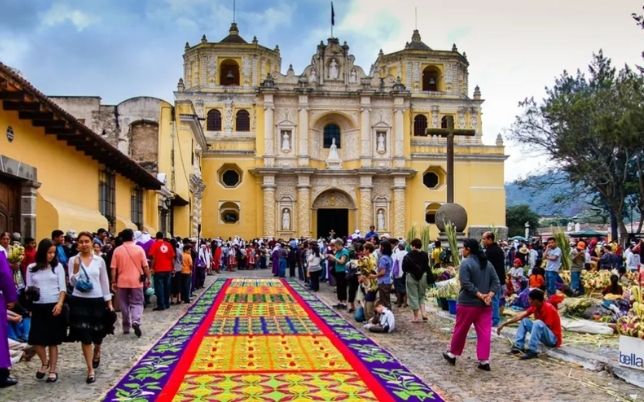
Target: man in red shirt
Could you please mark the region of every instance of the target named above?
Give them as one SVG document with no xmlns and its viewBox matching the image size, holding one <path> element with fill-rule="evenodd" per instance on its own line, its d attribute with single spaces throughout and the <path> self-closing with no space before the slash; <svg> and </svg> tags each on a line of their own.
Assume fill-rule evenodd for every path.
<svg viewBox="0 0 644 402">
<path fill-rule="evenodd" d="M 538 357 L 537 349 L 540 342 L 549 347 L 559 347 L 562 342 L 562 332 L 560 318 L 556 307 L 549 302 L 544 300 L 544 292 L 539 289 L 532 289 L 528 295 L 530 306 L 526 311 L 503 323 L 498 328 L 497 332 L 500 336 L 503 327 L 514 322 L 521 321 L 516 333 L 514 343 L 510 353 L 515 354 L 523 352 L 527 333 L 531 332 L 530 341 L 528 347 L 521 359 L 526 360 Z M 534 313 L 535 320 L 533 321 L 527 318 Z"/>
<path fill-rule="evenodd" d="M 156 240 L 150 249 L 148 255 L 152 258 L 151 268 L 153 273 L 154 287 L 157 300 L 157 306 L 152 310 L 158 311 L 170 308 L 170 295 L 172 275 L 174 268 L 175 253 L 174 248 L 169 242 L 164 240 L 163 232 L 157 232 L 156 236 Z"/>
</svg>

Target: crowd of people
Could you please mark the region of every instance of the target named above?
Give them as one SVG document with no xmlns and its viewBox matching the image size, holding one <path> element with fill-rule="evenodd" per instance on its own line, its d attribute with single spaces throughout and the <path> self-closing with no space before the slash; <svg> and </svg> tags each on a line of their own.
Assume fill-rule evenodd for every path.
<svg viewBox="0 0 644 402">
<path fill-rule="evenodd" d="M 408 311 L 410 323 L 428 322 L 425 300 L 426 291 L 437 280 L 432 270 L 450 264 L 451 252 L 438 241 L 425 250 L 420 239 L 405 240 L 378 234 L 373 227 L 364 236 L 358 231 L 344 238 L 294 239 L 244 239 L 240 238 L 186 239 L 125 229 L 115 237 L 103 228 L 94 233 L 54 230 L 50 239 L 35 240 L 8 233 L 0 233 L 0 314 L 7 314 L 6 324 L 0 326 L 0 347 L 0 387 L 14 385 L 17 381 L 9 372 L 12 362 L 37 355 L 42 365 L 34 376 L 49 383 L 58 381 L 58 346 L 65 342 L 79 342 L 87 370 L 86 383 L 94 383 L 101 358 L 101 346 L 105 337 L 115 331 L 116 313 L 121 312 L 121 332 L 141 337 L 144 327 L 142 318 L 145 307 L 155 295 L 154 311 L 166 310 L 174 305 L 190 303 L 196 290 L 204 287 L 206 276 L 226 271 L 268 269 L 276 277 L 297 277 L 316 293 L 324 281 L 336 289 L 337 303 L 332 308 L 349 312 L 371 332 L 390 333 L 396 329 L 395 312 Z M 523 353 L 524 360 L 536 357 L 539 342 L 551 348 L 562 344 L 561 328 L 556 306 L 563 285 L 560 276 L 562 252 L 552 237 L 547 242 L 499 244 L 493 232 L 485 232 L 481 239 L 465 239 L 458 279 L 460 283 L 455 326 L 451 343 L 443 356 L 451 365 L 462 352 L 471 325 L 477 333 L 477 355 L 480 369 L 488 371 L 492 335 L 514 321 L 520 323 L 511 353 Z M 604 244 L 591 240 L 575 243 L 572 252 L 572 278 L 569 292 L 582 293 L 578 272 L 595 263 L 600 269 L 638 270 L 643 247 L 641 242 L 622 250 L 618 244 Z M 500 322 L 504 299 L 513 293 L 522 294 L 526 310 L 511 320 Z M 526 333 L 532 333 L 530 342 L 525 346 Z M 611 291 L 618 291 L 616 282 Z"/>
</svg>

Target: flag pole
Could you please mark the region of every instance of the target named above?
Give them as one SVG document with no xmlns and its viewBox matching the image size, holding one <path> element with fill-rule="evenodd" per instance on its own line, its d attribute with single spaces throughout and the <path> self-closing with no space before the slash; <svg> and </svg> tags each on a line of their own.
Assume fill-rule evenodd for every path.
<svg viewBox="0 0 644 402">
<path fill-rule="evenodd" d="M 333 29 L 335 20 L 335 16 L 333 4 L 333 1 L 331 1 L 331 38 L 333 38 Z"/>
</svg>

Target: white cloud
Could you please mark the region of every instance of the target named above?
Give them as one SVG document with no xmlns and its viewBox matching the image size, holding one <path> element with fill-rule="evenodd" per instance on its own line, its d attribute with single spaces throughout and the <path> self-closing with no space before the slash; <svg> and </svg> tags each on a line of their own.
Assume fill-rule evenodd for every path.
<svg viewBox="0 0 644 402">
<path fill-rule="evenodd" d="M 30 46 L 28 42 L 14 37 L 8 37 L 0 36 L 0 60 L 4 63 L 10 66 L 16 66 L 20 64 L 23 59 L 28 53 L 30 49 Z"/>
<path fill-rule="evenodd" d="M 48 10 L 41 16 L 43 24 L 49 27 L 68 22 L 72 24 L 80 32 L 94 23 L 98 22 L 99 18 L 78 9 L 74 9 L 70 6 L 64 3 L 54 3 L 49 10 Z"/>
</svg>

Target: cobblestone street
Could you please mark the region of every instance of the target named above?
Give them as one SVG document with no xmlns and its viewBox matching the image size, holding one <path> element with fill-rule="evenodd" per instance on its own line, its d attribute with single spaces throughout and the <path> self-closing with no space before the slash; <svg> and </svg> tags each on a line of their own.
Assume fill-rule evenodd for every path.
<svg viewBox="0 0 644 402">
<path fill-rule="evenodd" d="M 447 365 L 440 354 L 449 342 L 452 321 L 430 313 L 430 323 L 412 324 L 409 312 L 396 309 L 397 329 L 395 333 L 387 335 L 369 334 L 372 339 L 390 352 L 448 401 L 516 401 L 529 400 L 552 401 L 610 401 L 641 400 L 644 396 L 642 389 L 614 378 L 605 372 L 595 373 L 573 365 L 550 358 L 542 358 L 526 362 L 506 353 L 510 343 L 503 336 L 493 340 L 492 372 L 483 372 L 477 369 L 474 353 L 474 339 L 469 339 L 464 354 L 455 367 Z M 85 384 L 85 370 L 78 344 L 64 344 L 61 349 L 59 383 L 49 384 L 36 380 L 34 375 L 39 366 L 38 359 L 18 363 L 12 371 L 20 380 L 19 385 L 0 391 L 0 400 L 5 401 L 98 401 L 140 357 L 179 317 L 187 309 L 183 305 L 163 312 L 152 312 L 150 305 L 145 312 L 142 338 L 119 334 L 106 338 L 102 355 L 101 366 L 97 371 L 97 382 L 92 385 Z M 270 271 L 260 270 L 221 274 L 225 277 L 270 278 Z M 318 294 L 323 301 L 330 305 L 335 303 L 334 289 L 324 282 Z M 346 313 L 342 313 L 350 321 L 354 320 Z M 216 277 L 208 277 L 208 285 Z"/>
</svg>

